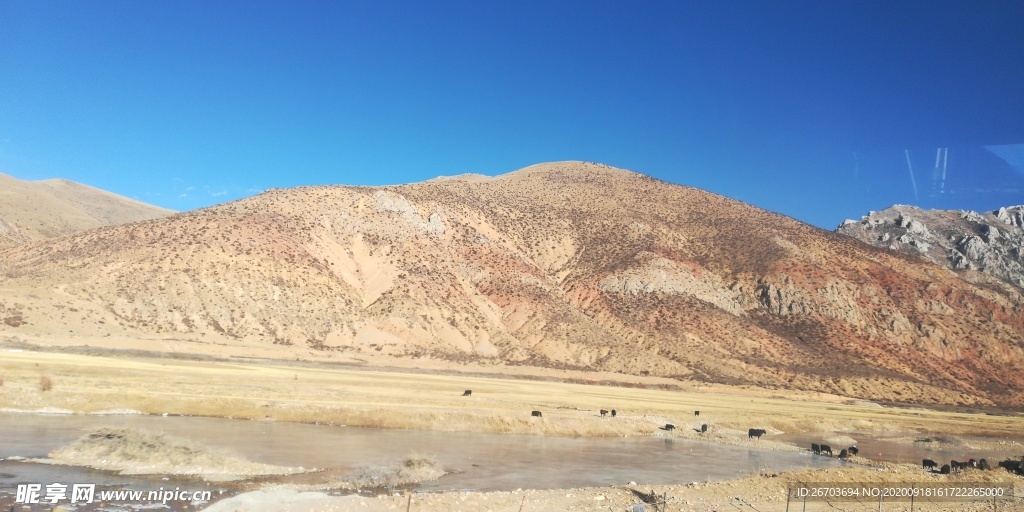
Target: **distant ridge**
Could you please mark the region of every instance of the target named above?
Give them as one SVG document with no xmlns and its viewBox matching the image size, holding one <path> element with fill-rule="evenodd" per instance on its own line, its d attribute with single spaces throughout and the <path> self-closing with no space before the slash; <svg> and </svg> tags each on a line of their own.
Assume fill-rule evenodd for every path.
<svg viewBox="0 0 1024 512">
<path fill-rule="evenodd" d="M 387 187 L 322 186 L 272 190 L 245 199 L 154 220 L 87 231 L 0 251 L 0 336 L 83 344 L 112 338 L 136 341 L 141 349 L 213 352 L 235 346 L 287 359 L 329 357 L 459 368 L 470 362 L 492 367 L 536 367 L 657 376 L 673 379 L 819 391 L 866 399 L 919 404 L 1024 406 L 1024 302 L 1020 289 L 977 271 L 956 272 L 915 257 L 888 251 L 726 197 L 599 164 L 560 161 L 480 180 L 450 179 Z"/>
<path fill-rule="evenodd" d="M 0 173 L 0 250 L 20 244 L 73 233 L 98 227 L 121 224 L 167 216 L 176 212 L 147 204 L 93 187 L 62 179 L 51 179 L 31 182 L 21 180 Z"/>
</svg>

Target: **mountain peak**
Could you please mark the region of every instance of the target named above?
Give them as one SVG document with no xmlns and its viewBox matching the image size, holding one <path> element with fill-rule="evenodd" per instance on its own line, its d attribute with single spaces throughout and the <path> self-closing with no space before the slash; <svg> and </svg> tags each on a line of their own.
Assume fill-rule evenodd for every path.
<svg viewBox="0 0 1024 512">
<path fill-rule="evenodd" d="M 197 350 L 252 347 L 287 358 L 356 358 L 460 368 L 466 363 L 575 369 L 823 391 L 870 399 L 914 402 L 1024 405 L 1024 356 L 1017 342 L 1024 334 L 1024 316 L 1020 291 L 991 281 L 973 280 L 915 258 L 874 248 L 732 199 L 599 164 L 554 161 L 491 178 L 445 179 L 388 187 L 325 186 L 282 189 L 172 217 L 96 230 L 13 248 L 0 254 L 4 291 L 0 296 L 0 318 L 18 318 L 14 325 L 0 323 L 0 333 L 61 340 L 70 337 L 186 340 Z"/>
</svg>

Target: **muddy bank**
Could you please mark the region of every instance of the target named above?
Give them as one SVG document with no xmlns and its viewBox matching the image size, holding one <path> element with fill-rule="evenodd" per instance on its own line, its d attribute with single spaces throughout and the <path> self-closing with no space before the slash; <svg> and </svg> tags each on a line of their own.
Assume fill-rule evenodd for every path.
<svg viewBox="0 0 1024 512">
<path fill-rule="evenodd" d="M 237 480 L 259 476 L 292 474 L 307 471 L 302 468 L 277 466 L 252 462 L 223 450 L 203 446 L 192 441 L 163 434 L 157 434 L 126 428 L 102 428 L 87 434 L 65 447 L 51 452 L 46 459 L 31 459 L 40 463 L 81 466 L 110 471 L 123 475 L 192 475 L 211 481 Z"/>
</svg>

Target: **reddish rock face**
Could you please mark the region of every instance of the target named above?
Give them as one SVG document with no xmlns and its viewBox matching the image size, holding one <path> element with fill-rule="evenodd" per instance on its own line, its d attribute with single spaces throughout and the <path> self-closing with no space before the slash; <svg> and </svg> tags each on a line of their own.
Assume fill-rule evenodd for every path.
<svg viewBox="0 0 1024 512">
<path fill-rule="evenodd" d="M 254 197 L 167 218 L 84 232 L 73 236 L 16 247 L 0 254 L 0 318 L 19 318 L 18 326 L 0 322 L 0 335 L 59 336 L 66 333 L 195 339 L 224 344 L 262 343 L 293 355 L 297 350 L 437 359 L 456 367 L 466 361 L 610 371 L 772 387 L 817 390 L 876 400 L 969 405 L 1024 405 L 1024 316 L 1020 289 L 978 272 L 956 272 L 920 258 L 873 247 L 728 198 L 597 164 L 566 162 L 534 166 L 499 177 L 463 176 L 393 187 L 316 187 L 269 191 Z"/>
</svg>

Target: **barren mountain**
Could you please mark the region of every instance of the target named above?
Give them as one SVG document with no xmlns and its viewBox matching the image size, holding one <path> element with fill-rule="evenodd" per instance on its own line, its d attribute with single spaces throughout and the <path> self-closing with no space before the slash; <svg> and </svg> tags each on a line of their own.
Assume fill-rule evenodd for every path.
<svg viewBox="0 0 1024 512">
<path fill-rule="evenodd" d="M 0 173 L 0 250 L 19 244 L 72 233 L 103 226 L 121 224 L 167 216 L 174 212 L 81 184 L 61 179 L 27 182 Z"/>
<path fill-rule="evenodd" d="M 533 166 L 498 177 L 461 176 L 391 187 L 329 186 L 271 190 L 250 198 L 166 218 L 104 228 L 0 251 L 0 336 L 39 337 L 131 336 L 146 340 L 199 340 L 207 344 L 273 346 L 284 357 L 299 357 L 302 351 L 341 354 L 384 354 L 403 359 L 426 358 L 456 367 L 464 362 L 594 370 L 833 392 L 853 397 L 923 403 L 1024 405 L 1024 318 L 1021 291 L 982 273 L 950 270 L 914 257 L 894 253 L 711 193 L 596 164 L 566 162 Z"/>
<path fill-rule="evenodd" d="M 924 210 L 911 206 L 897 205 L 878 212 L 871 212 L 858 221 L 846 220 L 835 232 L 856 238 L 866 243 L 904 253 L 921 256 L 934 263 L 958 270 L 963 269 L 977 270 L 1000 278 L 1024 289 L 1024 206 L 1005 207 L 991 212 Z"/>
</svg>

